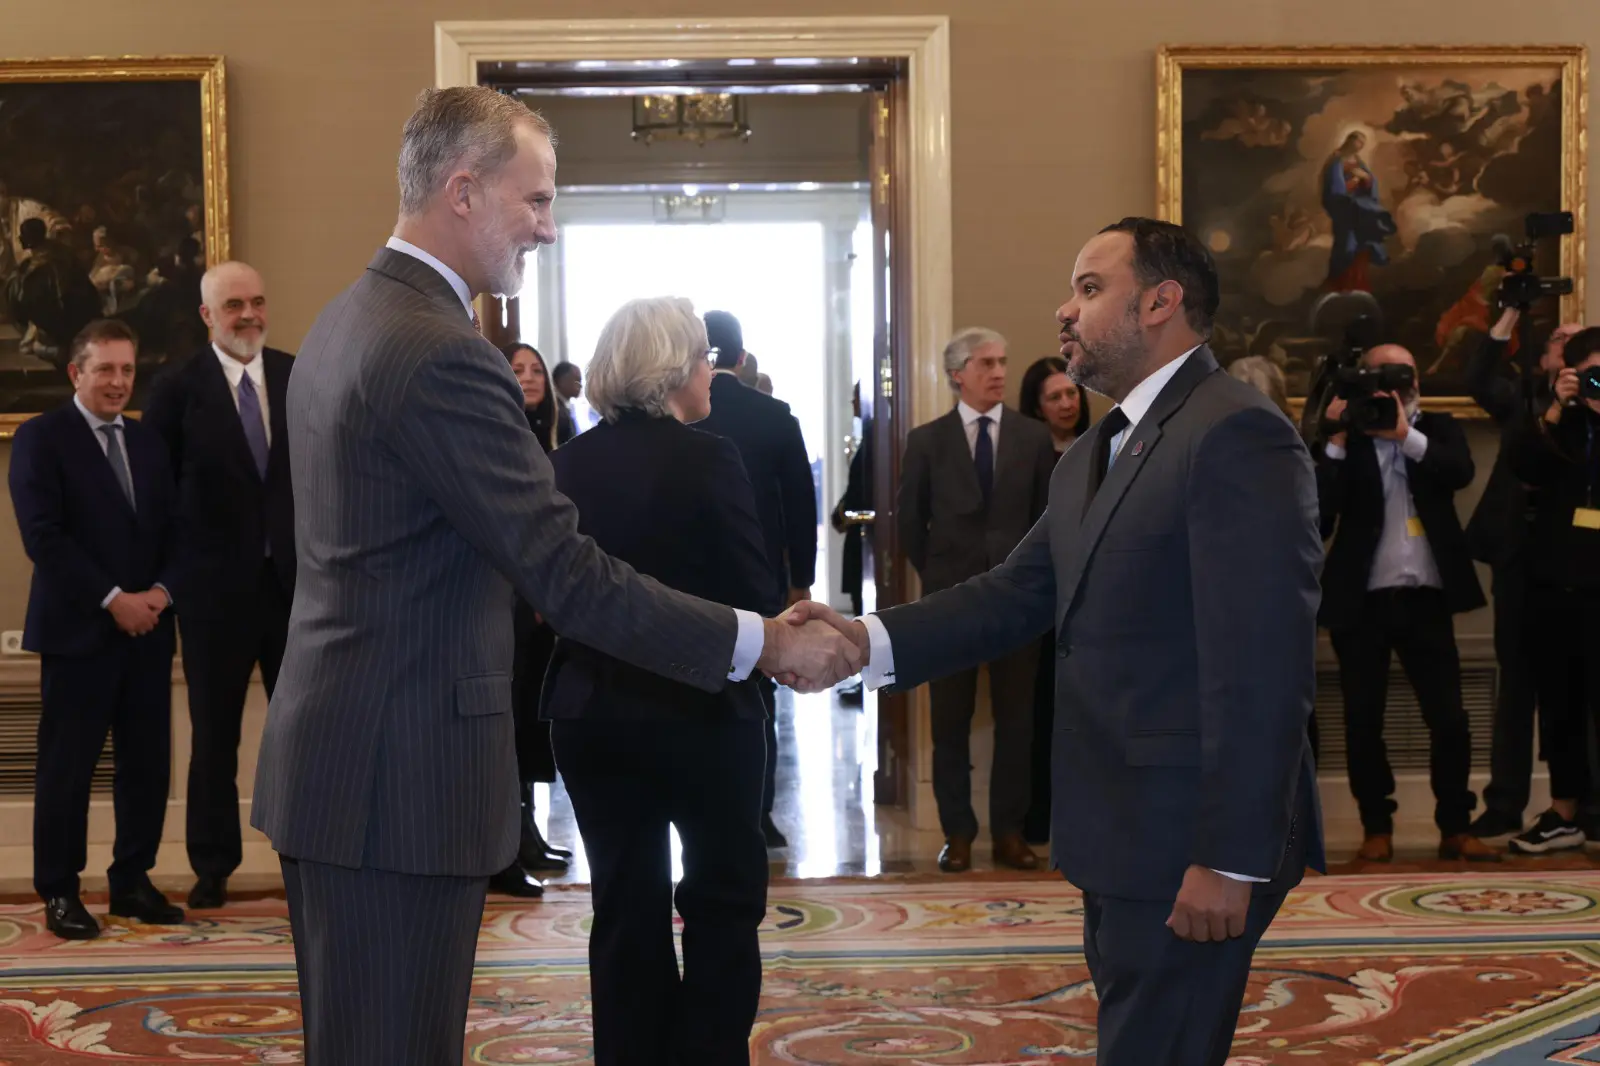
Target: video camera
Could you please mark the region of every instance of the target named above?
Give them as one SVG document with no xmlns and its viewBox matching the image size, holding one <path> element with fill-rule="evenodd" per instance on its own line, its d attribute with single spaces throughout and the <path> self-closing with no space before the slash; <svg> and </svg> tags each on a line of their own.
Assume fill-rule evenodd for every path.
<svg viewBox="0 0 1600 1066">
<path fill-rule="evenodd" d="M 1361 433 L 1394 428 L 1399 422 L 1399 403 L 1394 396 L 1383 393 L 1404 393 L 1415 386 L 1415 372 L 1411 366 L 1387 364 L 1378 367 L 1340 366 L 1333 370 L 1333 394 L 1346 402 L 1347 406 L 1336 421 L 1331 423 L 1332 431 L 1353 431 Z"/>
<path fill-rule="evenodd" d="M 1498 294 L 1502 306 L 1528 310 L 1533 302 L 1543 297 L 1569 295 L 1573 290 L 1572 279 L 1565 277 L 1540 277 L 1535 273 L 1534 262 L 1537 242 L 1542 239 L 1572 234 L 1574 230 L 1573 212 L 1530 213 L 1526 219 L 1526 240 L 1513 248 L 1501 258 L 1500 265 L 1506 270 Z"/>
<path fill-rule="evenodd" d="M 1579 373 L 1579 398 L 1586 400 L 1600 400 L 1600 367 L 1591 367 Z"/>
</svg>

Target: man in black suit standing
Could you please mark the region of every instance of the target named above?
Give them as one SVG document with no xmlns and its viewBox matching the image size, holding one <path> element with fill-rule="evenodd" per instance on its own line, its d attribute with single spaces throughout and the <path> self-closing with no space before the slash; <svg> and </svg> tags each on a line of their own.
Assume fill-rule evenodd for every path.
<svg viewBox="0 0 1600 1066">
<path fill-rule="evenodd" d="M 1203 245 L 1173 224 L 1131 217 L 1094 237 L 1078 257 L 1071 298 L 1060 309 L 1062 350 L 1075 381 L 1118 402 L 1093 433 L 1065 453 L 1052 477 L 1049 511 L 1001 566 L 957 586 L 851 624 L 810 603 L 789 619 L 824 617 L 854 636 L 868 661 L 865 682 L 907 688 L 1036 642 L 1055 623 L 1058 664 L 1053 796 L 1052 861 L 1085 895 L 1085 953 L 1099 999 L 1098 1066 L 1221 1066 L 1228 1056 L 1255 945 L 1307 864 L 1321 865 L 1320 819 L 1306 726 L 1313 704 L 1320 540 L 1314 473 L 1299 433 L 1269 399 L 1221 371 L 1205 343 L 1220 299 L 1215 265 Z"/>
<path fill-rule="evenodd" d="M 1450 414 L 1422 411 L 1416 384 L 1404 395 L 1390 395 L 1397 405 L 1395 425 L 1365 433 L 1336 432 L 1323 445 L 1316 465 L 1323 534 L 1335 536 L 1327 558 L 1319 623 L 1329 629 L 1339 664 L 1344 700 L 1350 786 L 1359 806 L 1366 838 L 1357 857 L 1382 863 L 1392 859 L 1393 778 L 1382 739 L 1391 654 L 1397 653 L 1414 689 L 1432 739 L 1431 770 L 1440 858 L 1495 862 L 1500 856 L 1468 832 L 1475 798 L 1468 785 L 1471 751 L 1452 616 L 1486 604 L 1454 503 L 1454 495 L 1472 482 L 1475 468 L 1466 436 Z M 1416 366 L 1408 350 L 1393 344 L 1374 347 L 1363 356 L 1364 366 Z M 1328 406 L 1327 419 L 1338 422 L 1347 405 L 1337 398 Z"/>
<path fill-rule="evenodd" d="M 173 485 L 166 452 L 158 436 L 121 414 L 133 392 L 137 338 L 121 321 L 90 322 L 71 343 L 68 373 L 74 388 L 73 401 L 23 424 L 15 435 L 9 471 L 9 488 L 24 547 L 34 566 L 24 634 L 24 648 L 41 655 L 41 711 L 36 770 L 34 830 L 34 884 L 46 904 L 47 927 L 65 939 L 93 939 L 100 927 L 79 901 L 79 876 L 84 868 L 91 784 L 109 730 L 114 740 L 116 837 L 110 869 L 110 914 L 156 924 L 178 924 L 184 917 L 150 882 L 164 823 L 170 767 L 170 687 L 174 640 L 171 614 Z"/>
<path fill-rule="evenodd" d="M 924 594 L 946 589 L 1001 564 L 1045 511 L 1056 454 L 1048 428 L 1002 404 L 1006 382 L 1006 341 L 993 330 L 976 328 L 959 331 L 944 347 L 944 367 L 957 401 L 953 411 L 909 433 L 899 487 L 898 530 L 907 557 L 920 574 Z M 1030 798 L 1032 728 L 1038 649 L 1030 645 L 988 662 L 994 740 L 989 795 L 994 861 L 1014 869 L 1035 870 L 1039 861 L 1022 835 Z M 930 686 L 934 792 L 946 841 L 938 860 L 941 871 L 955 873 L 969 871 L 978 822 L 971 801 L 970 732 L 976 704 L 978 672 L 975 667 L 937 679 Z"/>
<path fill-rule="evenodd" d="M 772 595 L 765 612 L 772 615 L 808 597 L 815 578 L 818 533 L 818 510 L 810 463 L 798 420 L 792 414 L 788 405 L 743 384 L 736 371 L 747 360 L 740 322 L 726 311 L 709 311 L 704 316 L 709 347 L 716 351 L 711 414 L 695 427 L 731 439 L 738 448 L 755 494 L 772 581 Z M 776 730 L 775 685 L 767 678 L 759 682 L 768 707 L 766 774 L 763 802 L 763 827 L 768 847 L 784 847 L 788 842 L 771 817 L 775 801 Z"/>
<path fill-rule="evenodd" d="M 258 663 L 268 697 L 272 695 L 283 654 L 295 576 L 294 516 L 288 452 L 286 397 L 293 356 L 267 347 L 268 306 L 263 280 L 257 271 L 242 262 L 224 262 L 203 276 L 201 314 L 213 337 L 209 346 L 162 374 L 153 384 L 143 421 L 163 437 L 175 471 L 178 491 L 179 597 L 184 605 L 180 626 L 193 741 L 187 788 L 187 850 L 197 880 L 188 900 L 192 910 L 214 909 L 226 903 L 226 881 L 242 860 L 241 821 L 236 777 L 242 718 L 252 672 Z"/>
</svg>

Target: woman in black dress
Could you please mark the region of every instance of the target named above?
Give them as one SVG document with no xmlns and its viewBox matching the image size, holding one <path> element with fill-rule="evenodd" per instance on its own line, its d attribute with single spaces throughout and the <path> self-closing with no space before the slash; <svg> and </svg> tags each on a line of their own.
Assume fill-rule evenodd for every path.
<svg viewBox="0 0 1600 1066">
<path fill-rule="evenodd" d="M 1051 432 L 1057 456 L 1061 454 L 1089 429 L 1092 417 L 1086 394 L 1068 377 L 1065 360 L 1054 356 L 1038 359 L 1025 373 L 1021 387 L 1019 409 L 1023 414 L 1046 423 Z M 1049 840 L 1051 801 L 1051 752 L 1055 703 L 1055 634 L 1046 634 L 1039 660 L 1031 755 L 1031 802 L 1024 821 L 1024 836 L 1029 844 L 1044 844 Z"/>
<path fill-rule="evenodd" d="M 542 889 L 530 875 L 538 873 L 557 873 L 566 871 L 571 852 L 549 846 L 535 822 L 535 784 L 555 781 L 556 769 L 551 746 L 549 724 L 539 717 L 540 689 L 555 641 L 554 633 L 519 596 L 514 608 L 513 712 L 515 727 L 522 818 L 519 851 L 515 862 L 491 880 L 491 890 L 528 899 L 542 894 Z M 557 444 L 558 409 L 544 359 L 533 346 L 519 342 L 502 349 L 522 387 L 527 418 L 533 432 L 548 455 Z"/>
</svg>

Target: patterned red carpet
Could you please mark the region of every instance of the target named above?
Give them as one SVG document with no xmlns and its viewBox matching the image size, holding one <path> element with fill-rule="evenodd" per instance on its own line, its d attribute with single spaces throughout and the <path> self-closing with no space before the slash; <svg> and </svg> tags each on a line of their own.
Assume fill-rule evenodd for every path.
<svg viewBox="0 0 1600 1066">
<path fill-rule="evenodd" d="M 1600 872 L 1550 870 L 1537 872 L 1395 873 L 1311 879 L 1294 895 L 1260 951 L 1231 1061 L 1238 1066 L 1299 1062 L 1331 1066 L 1487 1063 L 1499 1065 L 1600 1063 Z M 763 1006 L 753 1041 L 755 1063 L 813 1066 L 1012 1066 L 1093 1061 L 1095 1000 L 1080 953 L 1081 907 L 1078 894 L 1055 878 L 777 883 L 763 937 L 767 966 Z M 0 904 L 0 1064 L 173 1063 L 300 1063 L 297 1002 L 284 904 L 265 900 L 241 903 L 177 928 L 113 926 L 99 942 L 66 945 L 45 933 L 39 906 Z M 575 1063 L 590 1058 L 584 952 L 589 913 L 585 892 L 566 889 L 531 907 L 492 902 L 484 918 L 465 1061 L 484 1064 Z"/>
</svg>

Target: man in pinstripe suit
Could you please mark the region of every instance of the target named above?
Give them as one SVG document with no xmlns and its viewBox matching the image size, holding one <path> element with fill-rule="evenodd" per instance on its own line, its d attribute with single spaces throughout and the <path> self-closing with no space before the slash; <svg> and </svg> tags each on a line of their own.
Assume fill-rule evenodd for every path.
<svg viewBox="0 0 1600 1066">
<path fill-rule="evenodd" d="M 576 531 L 576 511 L 553 487 L 551 469 L 525 420 L 519 388 L 503 357 L 473 329 L 471 296 L 519 291 L 524 257 L 553 240 L 554 152 L 548 124 L 513 99 L 483 88 L 426 92 L 405 130 L 400 162 L 401 211 L 395 234 L 360 279 L 323 310 L 301 349 L 287 395 L 299 573 L 285 656 L 263 738 L 251 819 L 279 851 L 289 900 L 310 1066 L 438 1066 L 460 1063 L 476 937 L 489 876 L 512 862 L 519 836 L 510 693 L 513 591 L 535 606 L 562 635 L 676 680 L 713 692 L 755 670 L 796 675 L 818 689 L 854 672 L 860 653 L 821 622 L 799 629 L 673 593 L 607 557 Z"/>
</svg>

